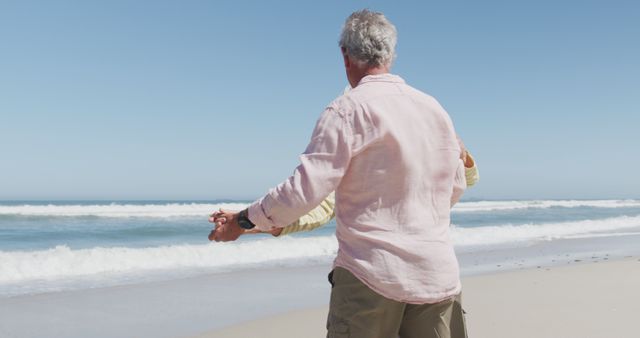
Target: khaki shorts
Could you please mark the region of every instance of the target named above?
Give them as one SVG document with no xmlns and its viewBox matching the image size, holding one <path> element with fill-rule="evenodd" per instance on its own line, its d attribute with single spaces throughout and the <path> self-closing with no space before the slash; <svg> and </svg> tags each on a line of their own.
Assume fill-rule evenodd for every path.
<svg viewBox="0 0 640 338">
<path fill-rule="evenodd" d="M 460 295 L 435 304 L 410 304 L 394 301 L 377 294 L 359 280 L 350 272 L 344 268 L 336 267 L 329 275 L 329 280 L 332 285 L 329 313 L 327 323 L 327 338 L 467 338 L 466 326 L 462 308 Z"/>
</svg>

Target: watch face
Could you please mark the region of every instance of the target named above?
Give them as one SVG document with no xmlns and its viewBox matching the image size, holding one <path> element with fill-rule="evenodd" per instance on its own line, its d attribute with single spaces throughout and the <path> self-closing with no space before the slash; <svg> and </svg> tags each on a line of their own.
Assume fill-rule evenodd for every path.
<svg viewBox="0 0 640 338">
<path fill-rule="evenodd" d="M 243 218 L 241 217 L 238 221 L 239 226 L 244 229 L 250 229 L 254 228 L 254 225 L 245 218 Z"/>
</svg>

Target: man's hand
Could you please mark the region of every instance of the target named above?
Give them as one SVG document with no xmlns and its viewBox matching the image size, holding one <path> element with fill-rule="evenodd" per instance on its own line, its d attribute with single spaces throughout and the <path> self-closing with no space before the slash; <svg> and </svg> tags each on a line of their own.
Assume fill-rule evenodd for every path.
<svg viewBox="0 0 640 338">
<path fill-rule="evenodd" d="M 466 168 L 470 168 L 474 166 L 474 162 L 470 156 L 468 156 L 468 152 L 466 148 L 466 147 L 461 139 L 458 135 L 456 135 L 461 151 L 460 155 L 460 159 L 463 161 Z"/>
<path fill-rule="evenodd" d="M 208 238 L 211 241 L 221 242 L 234 241 L 242 235 L 245 230 L 238 225 L 238 213 L 239 212 L 221 209 L 220 210 L 210 215 L 209 222 L 216 224 L 215 228 L 210 233 Z"/>
</svg>

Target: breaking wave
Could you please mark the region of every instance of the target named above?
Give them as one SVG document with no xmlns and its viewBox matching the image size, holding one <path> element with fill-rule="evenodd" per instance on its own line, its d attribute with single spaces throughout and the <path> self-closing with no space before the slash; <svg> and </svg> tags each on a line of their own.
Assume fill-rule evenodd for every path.
<svg viewBox="0 0 640 338">
<path fill-rule="evenodd" d="M 456 204 L 453 209 L 454 212 L 474 212 L 497 211 L 506 210 L 529 209 L 543 209 L 556 207 L 559 208 L 576 208 L 580 207 L 603 208 L 640 208 L 640 200 L 531 200 L 527 201 L 489 201 L 463 202 Z"/>
<path fill-rule="evenodd" d="M 0 251 L 0 283 L 10 283 L 33 280 L 82 277 L 89 275 L 102 275 L 136 273 L 182 269 L 203 269 L 207 271 L 226 271 L 255 266 L 311 264 L 330 261 L 336 254 L 338 246 L 334 235 L 329 236 L 269 238 L 242 242 L 189 245 L 176 245 L 139 248 L 115 247 L 97 247 L 85 249 L 72 249 L 67 246 L 59 246 L 47 250 L 29 251 Z M 612 234 L 634 228 L 640 229 L 640 216 L 631 217 L 623 216 L 606 219 L 521 225 L 501 225 L 472 228 L 452 227 L 452 237 L 456 246 L 496 245 L 506 243 L 572 238 L 578 236 Z"/>
<path fill-rule="evenodd" d="M 109 204 L 40 204 L 0 205 L 0 216 L 32 216 L 55 217 L 100 217 L 123 218 L 135 217 L 158 218 L 185 217 L 203 217 L 220 208 L 236 210 L 241 210 L 249 205 L 245 203 L 175 203 L 139 204 L 111 203 Z M 529 201 L 492 201 L 460 202 L 453 208 L 453 212 L 463 213 L 468 212 L 479 212 L 522 209 L 565 208 L 590 207 L 595 208 L 640 208 L 640 200 L 533 200 Z"/>
<path fill-rule="evenodd" d="M 109 204 L 94 204 L 90 205 L 74 204 L 65 205 L 53 204 L 39 205 L 35 204 L 13 205 L 0 205 L 0 215 L 15 216 L 35 216 L 58 217 L 85 217 L 89 216 L 98 217 L 124 218 L 135 217 L 158 218 L 185 217 L 203 217 L 221 208 L 235 210 L 242 210 L 249 205 L 245 203 L 178 203 L 156 204 L 124 204 L 113 203 Z"/>
<path fill-rule="evenodd" d="M 453 240 L 456 245 L 464 246 L 487 245 L 540 240 L 550 240 L 568 238 L 572 238 L 577 236 L 588 237 L 589 234 L 597 236 L 622 230 L 634 228 L 640 229 L 640 216 L 629 217 L 628 215 L 618 217 L 595 220 L 572 221 L 566 222 L 534 224 L 514 225 L 509 224 L 496 226 L 487 226 L 472 228 L 452 227 L 452 236 Z"/>
<path fill-rule="evenodd" d="M 71 249 L 67 246 L 57 246 L 48 250 L 0 252 L 0 282 L 15 282 L 44 279 L 55 279 L 102 274 L 104 275 L 130 273 L 138 274 L 161 270 L 202 268 L 208 271 L 223 270 L 232 270 L 253 265 L 280 264 L 288 260 L 292 263 L 327 261 L 337 253 L 337 242 L 334 236 L 325 237 L 268 239 L 246 242 L 193 245 L 177 245 L 141 248 L 114 247 L 112 248 L 98 247 L 86 249 Z"/>
</svg>

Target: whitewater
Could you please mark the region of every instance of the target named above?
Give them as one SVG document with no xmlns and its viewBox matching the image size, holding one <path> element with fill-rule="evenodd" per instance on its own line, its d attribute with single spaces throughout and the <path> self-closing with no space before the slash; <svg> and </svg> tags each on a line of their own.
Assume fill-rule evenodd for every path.
<svg viewBox="0 0 640 338">
<path fill-rule="evenodd" d="M 98 202 L 90 201 L 68 202 L 0 202 L 0 297 L 24 294 L 97 287 L 245 270 L 330 264 L 338 249 L 334 221 L 315 231 L 276 238 L 269 235 L 248 235 L 233 243 L 210 243 L 205 239 L 211 228 L 206 216 L 217 209 L 241 209 L 247 206 L 247 202 L 159 202 L 153 201 L 131 202 Z M 585 240 L 591 238 L 640 236 L 640 200 L 536 200 L 532 201 L 469 201 L 459 203 L 452 211 L 451 237 L 457 251 L 475 255 L 492 252 L 501 248 L 527 248 L 544 243 L 554 243 L 565 240 Z"/>
<path fill-rule="evenodd" d="M 137 217 L 160 218 L 183 217 L 201 217 L 221 208 L 233 210 L 240 210 L 248 206 L 248 203 L 199 203 L 195 202 L 187 203 L 124 203 L 113 202 L 105 204 L 100 204 L 89 202 L 82 204 L 71 204 L 44 202 L 37 204 L 15 202 L 11 204 L 0 204 L 0 216 L 33 216 L 70 217 L 85 216 L 123 218 Z M 453 212 L 481 212 L 526 209 L 569 208 L 589 207 L 596 208 L 640 208 L 640 200 L 532 200 L 528 201 L 486 201 L 460 202 L 453 208 Z"/>
</svg>

